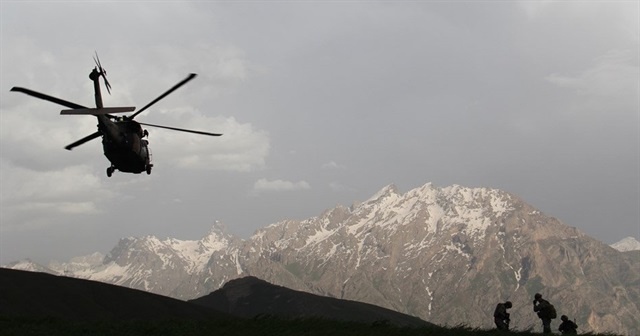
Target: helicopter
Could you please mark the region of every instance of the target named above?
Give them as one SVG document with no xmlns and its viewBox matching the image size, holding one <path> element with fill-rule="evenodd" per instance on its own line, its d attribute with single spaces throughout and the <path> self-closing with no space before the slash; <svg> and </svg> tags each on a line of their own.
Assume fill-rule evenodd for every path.
<svg viewBox="0 0 640 336">
<path fill-rule="evenodd" d="M 106 170 L 107 176 L 111 177 L 115 170 L 128 173 L 139 174 L 143 172 L 150 174 L 153 166 L 148 140 L 143 138 L 148 137 L 149 132 L 141 125 L 208 136 L 221 136 L 222 134 L 199 131 L 139 122 L 133 119 L 147 109 L 196 77 L 194 73 L 189 74 L 186 78 L 178 83 L 136 112 L 127 116 L 115 116 L 114 114 L 121 113 L 134 112 L 136 107 L 104 107 L 101 94 L 100 77 L 103 78 L 105 87 L 110 95 L 111 86 L 106 77 L 106 72 L 102 66 L 96 52 L 94 58 L 95 66 L 89 75 L 93 83 L 96 108 L 88 108 L 84 106 L 22 87 L 13 87 L 10 91 L 19 92 L 70 108 L 61 111 L 60 115 L 92 115 L 97 117 L 98 122 L 97 131 L 64 147 L 69 150 L 101 136 L 104 154 L 111 164 Z"/>
</svg>

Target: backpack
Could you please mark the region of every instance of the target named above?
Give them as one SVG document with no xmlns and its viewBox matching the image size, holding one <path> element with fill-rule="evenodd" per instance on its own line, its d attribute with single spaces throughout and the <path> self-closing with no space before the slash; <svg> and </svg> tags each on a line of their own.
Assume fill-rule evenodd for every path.
<svg viewBox="0 0 640 336">
<path fill-rule="evenodd" d="M 538 317 L 543 319 L 544 318 L 553 319 L 557 318 L 557 313 L 555 308 L 552 304 L 545 300 L 541 300 L 541 301 L 538 307 Z"/>
<path fill-rule="evenodd" d="M 557 317 L 557 313 L 555 307 L 551 304 L 549 304 L 547 312 L 548 317 L 551 319 L 556 319 Z"/>
</svg>

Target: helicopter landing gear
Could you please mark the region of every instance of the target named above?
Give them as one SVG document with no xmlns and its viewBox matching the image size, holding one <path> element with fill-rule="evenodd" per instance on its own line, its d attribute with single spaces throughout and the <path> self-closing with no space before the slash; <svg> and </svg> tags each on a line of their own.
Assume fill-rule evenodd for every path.
<svg viewBox="0 0 640 336">
<path fill-rule="evenodd" d="M 113 173 L 115 170 L 116 169 L 112 166 L 111 166 L 107 168 L 106 172 L 108 177 L 111 177 Z"/>
</svg>

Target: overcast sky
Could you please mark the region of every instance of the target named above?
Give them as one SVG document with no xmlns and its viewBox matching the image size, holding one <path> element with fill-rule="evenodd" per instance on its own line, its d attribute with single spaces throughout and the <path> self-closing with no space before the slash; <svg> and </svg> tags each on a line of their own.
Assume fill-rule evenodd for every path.
<svg viewBox="0 0 640 336">
<path fill-rule="evenodd" d="M 123 237 L 153 235 L 163 238 L 200 239 L 218 219 L 233 233 L 246 239 L 257 229 L 284 219 L 306 219 L 333 207 L 366 200 L 385 185 L 395 184 L 402 193 L 430 182 L 439 187 L 454 185 L 497 188 L 516 194 L 540 210 L 608 244 L 629 236 L 640 238 L 640 145 L 639 2 L 623 1 L 398 1 L 298 2 L 280 1 L 198 2 L 164 1 L 51 2 L 1 1 L 0 264 L 25 258 L 44 263 L 97 252 L 106 253 Z M 106 106 L 143 106 L 193 72 L 199 76 L 137 117 L 139 121 L 225 133 L 216 139 L 148 127 L 155 168 L 150 176 L 117 172 L 109 179 L 104 172 L 109 165 L 98 139 L 67 152 L 62 147 L 97 130 L 93 116 L 60 116 L 61 106 L 8 90 L 17 85 L 88 106 L 94 106 L 92 84 L 88 77 L 97 50 L 113 91 L 103 97 Z"/>
</svg>

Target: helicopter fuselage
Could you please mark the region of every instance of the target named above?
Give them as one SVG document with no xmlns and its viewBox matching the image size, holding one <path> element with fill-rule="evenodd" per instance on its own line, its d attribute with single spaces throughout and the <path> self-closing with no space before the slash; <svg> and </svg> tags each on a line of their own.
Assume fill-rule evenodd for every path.
<svg viewBox="0 0 640 336">
<path fill-rule="evenodd" d="M 107 175 L 110 177 L 115 170 L 137 174 L 145 171 L 150 175 L 152 166 L 151 161 L 151 156 L 147 140 L 141 139 L 148 133 L 143 131 L 141 125 L 136 121 L 122 117 L 113 117 L 116 121 L 110 121 L 110 116 L 104 115 L 96 115 L 98 122 L 98 129 L 102 136 L 102 142 L 105 157 L 111 162 L 111 166 L 107 170 Z M 95 68 L 89 75 L 94 84 L 95 99 L 96 107 L 100 110 L 103 106 L 99 80 L 100 75 Z"/>
<path fill-rule="evenodd" d="M 112 163 L 107 172 L 109 175 L 116 169 L 123 172 L 138 173 L 145 172 L 150 173 L 152 165 L 151 160 L 151 154 L 148 145 L 148 141 L 143 139 L 147 133 L 143 131 L 141 125 L 136 121 L 119 118 L 115 121 L 110 120 L 104 116 L 97 116 L 99 121 L 98 127 L 102 135 L 102 143 L 105 157 Z"/>
</svg>

